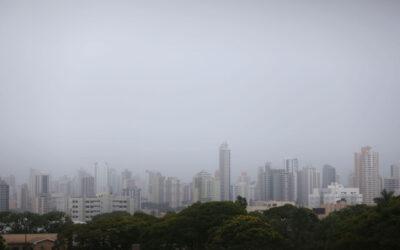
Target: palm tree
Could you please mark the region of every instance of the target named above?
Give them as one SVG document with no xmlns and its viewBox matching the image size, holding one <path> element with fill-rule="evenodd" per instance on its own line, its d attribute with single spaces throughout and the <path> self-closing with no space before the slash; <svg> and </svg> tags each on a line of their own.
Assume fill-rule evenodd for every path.
<svg viewBox="0 0 400 250">
<path fill-rule="evenodd" d="M 387 192 L 385 188 L 381 193 L 381 196 L 376 198 L 374 198 L 374 201 L 378 206 L 386 204 L 394 197 L 394 193 L 393 191 Z"/>
</svg>

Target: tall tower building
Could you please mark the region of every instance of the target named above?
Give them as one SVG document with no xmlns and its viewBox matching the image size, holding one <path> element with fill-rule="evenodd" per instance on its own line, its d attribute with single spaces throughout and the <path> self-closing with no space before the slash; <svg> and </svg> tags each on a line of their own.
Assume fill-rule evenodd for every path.
<svg viewBox="0 0 400 250">
<path fill-rule="evenodd" d="M 313 189 L 316 188 L 320 188 L 320 173 L 316 171 L 316 169 L 312 167 L 308 166 L 309 167 L 305 167 L 300 171 L 298 173 L 298 204 L 304 206 L 309 206 L 309 195 L 313 193 Z"/>
<path fill-rule="evenodd" d="M 4 181 L 0 179 L 0 212 L 4 211 L 8 211 L 9 209 L 9 185 Z"/>
<path fill-rule="evenodd" d="M 25 184 L 21 185 L 18 192 L 18 208 L 22 211 L 27 211 L 30 209 L 31 205 L 30 206 L 29 190 L 28 186 L 25 182 Z"/>
<path fill-rule="evenodd" d="M 94 177 L 89 175 L 85 175 L 87 176 L 83 176 L 81 180 L 81 197 L 85 197 L 83 198 L 90 197 L 95 197 L 94 182 Z"/>
<path fill-rule="evenodd" d="M 95 165 L 95 190 L 96 194 L 104 193 L 108 193 L 110 192 L 109 181 L 109 168 L 107 163 L 105 162 L 96 162 Z"/>
<path fill-rule="evenodd" d="M 322 177 L 322 187 L 324 188 L 326 188 L 332 183 L 338 182 L 336 180 L 336 172 L 335 168 L 327 164 L 323 166 Z"/>
<path fill-rule="evenodd" d="M 220 186 L 220 190 L 221 194 L 220 197 L 222 201 L 225 201 L 232 200 L 231 194 L 230 189 L 231 191 L 230 176 L 230 150 L 227 143 L 224 143 L 220 146 L 219 151 L 219 164 Z"/>
<path fill-rule="evenodd" d="M 180 206 L 181 206 L 181 183 L 179 179 L 175 177 L 168 177 L 165 183 L 166 183 L 165 186 L 165 196 L 166 194 L 165 200 L 171 208 L 176 208 Z"/>
<path fill-rule="evenodd" d="M 50 190 L 51 192 L 50 183 L 51 183 L 50 179 L 50 175 L 46 174 L 42 174 L 41 172 L 37 170 L 31 169 L 30 176 L 30 187 L 29 191 L 30 199 L 31 211 L 37 213 L 42 214 L 50 212 L 51 208 L 51 197 Z"/>
<path fill-rule="evenodd" d="M 379 156 L 378 152 L 372 151 L 371 147 L 367 146 L 361 148 L 361 152 L 356 152 L 354 156 L 355 156 L 355 176 L 354 181 L 355 187 L 359 187 L 360 192 L 363 196 L 363 203 L 368 204 L 374 204 L 374 198 L 378 197 L 380 189 L 379 170 Z"/>
<path fill-rule="evenodd" d="M 287 182 L 287 200 L 290 201 L 294 201 L 296 202 L 298 198 L 298 185 L 297 181 L 298 177 L 297 178 L 298 168 L 298 159 L 296 158 L 285 158 L 284 161 L 284 168 L 286 172 Z"/>
<path fill-rule="evenodd" d="M 165 177 L 158 172 L 157 173 L 149 171 L 145 171 L 148 175 L 148 201 L 157 204 L 161 204 L 165 202 L 165 194 L 164 196 L 165 190 Z"/>
<path fill-rule="evenodd" d="M 289 176 L 294 173 L 287 173 L 285 169 L 272 169 L 270 163 L 266 163 L 264 168 L 259 168 L 256 189 L 258 189 L 257 193 L 259 195 L 258 199 L 264 201 L 274 200 L 277 201 L 286 201 L 293 200 L 289 194 Z"/>
</svg>

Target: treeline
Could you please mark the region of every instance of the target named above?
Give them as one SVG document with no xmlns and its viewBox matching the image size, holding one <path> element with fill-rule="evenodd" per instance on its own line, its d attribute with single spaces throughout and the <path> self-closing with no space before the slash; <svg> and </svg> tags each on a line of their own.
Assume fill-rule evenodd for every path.
<svg viewBox="0 0 400 250">
<path fill-rule="evenodd" d="M 1 250 L 5 249 L 5 243 L 3 238 L 1 234 L 25 234 L 48 233 L 60 233 L 68 228 L 73 225 L 73 223 L 68 215 L 62 212 L 55 211 L 42 215 L 37 214 L 30 212 L 19 213 L 7 211 L 5 212 L 0 212 L 0 249 Z"/>
<path fill-rule="evenodd" d="M 270 209 L 266 211 L 247 213 L 245 209 L 245 202 L 220 202 L 196 203 L 178 213 L 169 213 L 160 219 L 140 212 L 132 216 L 101 216 L 87 224 L 80 224 L 69 226 L 59 235 L 57 243 L 58 248 L 77 249 L 130 249 L 132 244 L 140 244 L 142 250 L 151 249 L 265 249 L 400 249 L 400 197 L 393 197 L 392 193 L 384 192 L 381 198 L 376 200 L 378 205 L 373 207 L 362 205 L 353 206 L 333 213 L 320 221 L 312 210 L 289 205 Z"/>
<path fill-rule="evenodd" d="M 27 234 L 44 233 L 60 233 L 73 224 L 73 223 L 69 216 L 62 212 L 55 211 L 42 215 L 30 212 L 19 213 L 8 211 L 4 212 L 0 212 L 0 234 L 22 234 L 29 233 Z"/>
</svg>

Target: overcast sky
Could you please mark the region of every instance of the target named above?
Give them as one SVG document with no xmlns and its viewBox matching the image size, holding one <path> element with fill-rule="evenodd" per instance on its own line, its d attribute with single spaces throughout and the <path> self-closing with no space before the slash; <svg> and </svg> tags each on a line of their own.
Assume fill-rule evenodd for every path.
<svg viewBox="0 0 400 250">
<path fill-rule="evenodd" d="M 212 173 L 218 168 L 218 146 L 226 140 L 231 148 L 232 181 L 244 170 L 254 177 L 258 167 L 268 161 L 280 168 L 285 156 L 299 157 L 300 166 L 311 165 L 319 169 L 327 162 L 337 168 L 344 183 L 354 167 L 354 153 L 367 144 L 380 153 L 380 173 L 388 176 L 390 164 L 400 161 L 400 1 L 197 1 L 32 1 L 0 0 L 0 175 L 15 174 L 18 182 L 27 180 L 29 167 L 51 172 L 55 176 L 72 175 L 81 167 L 93 172 L 94 162 L 103 160 L 116 169 L 128 168 L 135 173 L 143 173 L 146 169 L 157 170 L 167 176 L 176 176 L 188 181 L 203 168 Z"/>
</svg>

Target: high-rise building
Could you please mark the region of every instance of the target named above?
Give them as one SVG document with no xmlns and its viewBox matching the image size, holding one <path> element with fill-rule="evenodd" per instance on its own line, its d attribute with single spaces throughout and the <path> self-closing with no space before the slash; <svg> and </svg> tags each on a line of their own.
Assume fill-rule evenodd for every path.
<svg viewBox="0 0 400 250">
<path fill-rule="evenodd" d="M 192 192 L 193 190 L 193 202 L 199 202 L 197 201 L 203 202 L 218 201 L 222 200 L 220 198 L 221 191 L 220 193 L 220 180 L 217 179 L 212 177 L 211 174 L 205 171 L 202 171 L 196 175 L 193 179 L 192 186 L 193 184 Z"/>
<path fill-rule="evenodd" d="M 121 173 L 122 190 L 123 189 L 125 189 L 129 187 L 129 184 L 132 179 L 132 175 L 131 171 L 130 171 L 126 169 Z"/>
<path fill-rule="evenodd" d="M 331 183 L 335 183 L 336 181 L 336 172 L 335 168 L 327 164 L 326 163 L 323 167 L 322 174 L 322 186 L 323 188 L 327 188 Z"/>
<path fill-rule="evenodd" d="M 134 207 L 135 211 L 140 211 L 141 209 L 141 189 L 134 186 L 129 185 L 128 187 L 123 189 L 122 192 L 122 196 L 125 197 L 129 197 L 133 199 L 134 201 Z"/>
<path fill-rule="evenodd" d="M 34 200 L 34 208 L 35 208 L 34 212 L 42 215 L 43 214 L 48 213 L 52 210 L 51 203 L 51 197 L 50 193 L 41 193 L 35 197 Z"/>
<path fill-rule="evenodd" d="M 0 212 L 4 211 L 8 211 L 9 209 L 9 185 L 4 181 L 0 179 Z"/>
<path fill-rule="evenodd" d="M 39 170 L 31 169 L 30 176 L 30 193 L 31 197 L 36 197 L 41 194 L 44 193 L 50 193 L 50 175 L 46 174 L 42 174 Z"/>
<path fill-rule="evenodd" d="M 83 176 L 81 180 L 81 196 L 79 197 L 95 197 L 95 191 L 94 189 L 95 185 L 95 181 L 93 176 L 87 175 L 85 176 Z"/>
<path fill-rule="evenodd" d="M 105 162 L 96 162 L 95 165 L 95 190 L 96 194 L 107 193 L 111 192 L 110 191 L 109 180 L 109 168 L 107 163 Z"/>
<path fill-rule="evenodd" d="M 383 186 L 382 188 L 386 190 L 388 192 L 392 192 L 396 193 L 397 191 L 400 187 L 399 179 L 392 177 L 384 177 L 383 180 Z"/>
<path fill-rule="evenodd" d="M 160 174 L 159 172 L 155 173 L 150 171 L 147 171 L 148 177 L 148 201 L 152 203 L 159 204 L 161 204 L 165 202 L 165 193 L 164 195 L 165 189 L 165 177 Z"/>
<path fill-rule="evenodd" d="M 285 158 L 284 161 L 284 168 L 286 172 L 287 180 L 287 199 L 284 200 L 287 201 L 295 201 L 296 203 L 298 196 L 298 188 L 297 179 L 298 179 L 297 175 L 298 169 L 298 159 L 296 158 Z"/>
<path fill-rule="evenodd" d="M 13 175 L 8 175 L 10 176 L 3 177 L 3 179 L 9 186 L 9 208 L 10 210 L 18 208 L 17 207 L 17 198 L 16 185 L 15 176 Z"/>
<path fill-rule="evenodd" d="M 30 174 L 30 187 L 29 191 L 30 199 L 30 205 L 32 206 L 30 210 L 36 213 L 42 214 L 47 213 L 51 211 L 51 196 L 50 189 L 51 191 L 50 183 L 51 183 L 50 179 L 50 175 L 46 174 L 42 174 L 41 172 L 37 170 L 31 169 Z"/>
<path fill-rule="evenodd" d="M 259 200 L 264 201 L 274 200 L 277 201 L 289 201 L 290 197 L 289 192 L 289 176 L 291 176 L 291 173 L 286 172 L 286 169 L 272 169 L 270 163 L 266 163 L 264 168 L 259 169 L 256 187 Z"/>
<path fill-rule="evenodd" d="M 114 195 L 120 195 L 121 193 L 121 176 L 119 175 L 118 174 L 116 169 L 110 168 L 108 174 L 109 192 Z"/>
<path fill-rule="evenodd" d="M 177 208 L 181 206 L 181 183 L 179 179 L 175 177 L 168 177 L 165 183 L 165 200 L 168 204 L 169 207 L 173 208 Z"/>
<path fill-rule="evenodd" d="M 239 196 L 240 196 L 247 199 L 246 200 L 249 204 L 250 202 L 250 176 L 248 176 L 246 172 L 242 172 L 242 173 L 238 178 L 238 182 L 234 185 L 233 189 L 234 199 L 235 199 Z"/>
<path fill-rule="evenodd" d="M 182 204 L 185 205 L 190 205 L 192 202 L 192 185 L 190 182 L 189 184 L 185 183 L 182 186 Z"/>
<path fill-rule="evenodd" d="M 309 206 L 309 195 L 313 192 L 314 188 L 320 188 L 320 176 L 319 172 L 317 172 L 315 168 L 308 166 L 302 169 L 302 170 L 298 172 L 298 204 L 304 206 Z"/>
<path fill-rule="evenodd" d="M 18 207 L 21 211 L 26 212 L 24 211 L 29 211 L 30 207 L 31 207 L 30 202 L 29 192 L 28 185 L 25 183 L 19 187 L 18 196 Z"/>
<path fill-rule="evenodd" d="M 220 199 L 223 201 L 232 200 L 231 194 L 230 189 L 231 191 L 230 174 L 230 164 L 231 166 L 230 159 L 230 155 L 231 153 L 227 143 L 224 143 L 220 146 L 219 151 L 219 164 L 220 188 Z"/>
<path fill-rule="evenodd" d="M 400 182 L 400 164 L 392 164 L 390 169 L 391 171 L 391 177 L 392 177 L 399 180 Z"/>
<path fill-rule="evenodd" d="M 363 196 L 363 203 L 368 204 L 374 204 L 374 198 L 379 196 L 380 189 L 379 166 L 379 157 L 378 152 L 374 152 L 371 147 L 367 146 L 361 148 L 361 152 L 356 152 L 354 156 L 355 156 L 355 187 L 359 188 L 360 192 Z"/>
<path fill-rule="evenodd" d="M 284 161 L 284 168 L 288 173 L 293 172 L 298 172 L 298 159 L 296 158 L 285 158 Z"/>
</svg>

